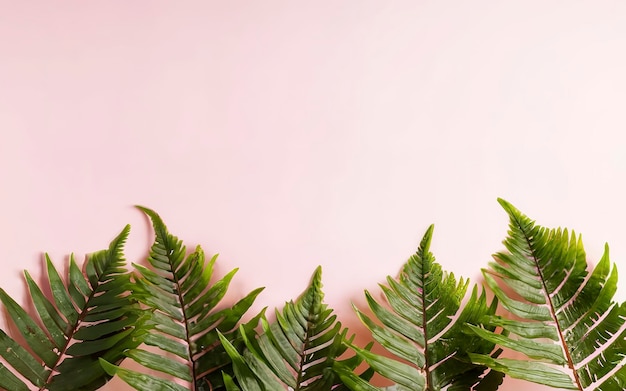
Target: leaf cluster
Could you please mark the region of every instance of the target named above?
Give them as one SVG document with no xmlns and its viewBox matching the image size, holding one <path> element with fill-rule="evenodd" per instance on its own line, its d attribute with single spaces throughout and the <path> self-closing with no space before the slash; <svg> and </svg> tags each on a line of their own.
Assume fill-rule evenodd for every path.
<svg viewBox="0 0 626 391">
<path fill-rule="evenodd" d="M 45 390 L 98 390 L 115 375 L 137 390 L 200 391 L 274 391 L 284 389 L 299 391 L 373 391 L 498 390 L 505 375 L 561 389 L 616 391 L 626 389 L 626 304 L 613 301 L 618 284 L 617 269 L 609 260 L 608 249 L 594 268 L 589 267 L 580 236 L 569 230 L 543 228 L 504 200 L 498 200 L 509 217 L 509 231 L 503 247 L 483 271 L 484 287 L 444 271 L 430 250 L 434 226 L 428 227 L 416 252 L 406 262 L 397 277 L 388 276 L 378 295 L 365 290 L 367 309 L 354 307 L 355 313 L 372 335 L 372 343 L 357 347 L 353 336 L 323 300 L 321 268 L 317 268 L 304 292 L 268 317 L 265 309 L 257 314 L 248 314 L 262 287 L 228 303 L 223 302 L 237 269 L 215 277 L 216 255 L 207 260 L 201 246 L 189 252 L 183 242 L 170 232 L 158 214 L 148 208 L 138 207 L 151 220 L 155 235 L 146 261 L 128 267 L 122 251 L 130 230 L 127 225 L 106 249 L 88 255 L 81 269 L 72 256 L 64 276 L 46 255 L 46 275 L 39 285 L 28 272 L 24 274 L 31 310 L 24 308 L 0 288 L 0 297 L 9 325 L 18 331 L 13 334 L 0 330 L 0 390 L 16 391 Z M 389 386 L 377 386 L 374 377 L 387 379 Z M 512 359 L 506 352 L 515 352 L 525 359 Z M 373 353 L 372 345 L 379 345 L 384 354 Z M 124 365 L 127 358 L 137 365 Z"/>
</svg>

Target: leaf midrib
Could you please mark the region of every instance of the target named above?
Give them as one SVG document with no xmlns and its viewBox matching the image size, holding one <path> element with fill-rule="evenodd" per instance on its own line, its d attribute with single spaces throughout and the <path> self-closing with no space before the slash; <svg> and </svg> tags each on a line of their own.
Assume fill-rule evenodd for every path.
<svg viewBox="0 0 626 391">
<path fill-rule="evenodd" d="M 182 284 L 178 277 L 171 259 L 168 254 L 168 260 L 170 264 L 172 272 L 173 279 L 176 286 L 176 293 L 181 309 L 183 317 L 183 321 L 185 326 L 185 339 L 187 343 L 188 354 L 192 381 L 191 382 L 191 390 L 194 391 L 196 390 L 196 366 L 193 353 L 190 332 L 190 323 L 189 319 L 187 315 L 186 307 L 183 295 L 181 291 L 181 286 Z"/>
<path fill-rule="evenodd" d="M 550 314 L 556 326 L 560 342 L 566 357 L 567 363 L 573 374 L 575 383 L 579 390 L 584 391 L 577 372 L 562 331 L 561 326 L 556 315 L 556 312 L 553 304 L 552 299 L 548 293 L 548 288 L 546 284 L 546 280 L 539 266 L 538 258 L 534 250 L 529 236 L 524 228 L 524 227 L 516 216 L 514 218 L 515 222 L 524 235 L 524 239 L 528 247 L 543 289 L 547 304 L 548 304 Z"/>
<path fill-rule="evenodd" d="M 422 264 L 420 279 L 421 279 L 421 289 L 422 289 L 420 297 L 422 302 L 422 328 L 424 336 L 424 359 L 425 357 L 424 369 L 426 381 L 426 385 L 425 390 L 431 390 L 432 383 L 430 366 L 429 347 L 429 338 L 427 326 L 428 325 L 427 312 L 426 294 L 425 290 L 427 275 L 424 271 L 424 253 L 421 258 Z"/>
<path fill-rule="evenodd" d="M 311 332 L 313 329 L 314 324 L 307 318 L 307 325 L 305 339 L 303 340 L 299 354 L 299 358 L 300 357 L 296 380 L 296 386 L 293 391 L 297 391 L 301 390 L 302 383 L 303 379 L 305 360 L 306 353 L 311 339 Z"/>
<path fill-rule="evenodd" d="M 58 372 L 56 371 L 57 367 L 61 364 L 72 341 L 73 337 L 77 332 L 88 314 L 89 304 L 96 294 L 97 289 L 92 288 L 91 292 L 87 298 L 84 307 L 80 309 L 80 313 L 68 334 L 66 334 L 67 338 L 65 345 L 59 351 L 55 364 L 50 368 L 50 372 L 44 384 L 38 391 L 43 391 L 47 389 L 54 377 Z M 106 278 L 107 280 L 110 275 L 104 271 L 107 271 L 115 261 L 108 263 L 107 267 L 98 278 L 98 283 L 100 283 Z"/>
</svg>

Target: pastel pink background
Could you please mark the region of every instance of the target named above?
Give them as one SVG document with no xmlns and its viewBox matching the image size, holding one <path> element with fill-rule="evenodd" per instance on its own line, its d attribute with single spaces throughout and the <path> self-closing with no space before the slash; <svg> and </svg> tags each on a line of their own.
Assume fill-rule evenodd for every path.
<svg viewBox="0 0 626 391">
<path fill-rule="evenodd" d="M 626 99 L 626 3 L 615 1 L 574 2 L 418 1 L 175 1 L 0 1 L 0 231 L 2 246 L 0 285 L 18 299 L 23 298 L 22 269 L 39 273 L 43 250 L 61 267 L 71 251 L 79 256 L 103 248 L 127 222 L 133 226 L 127 249 L 129 262 L 142 259 L 152 235 L 145 217 L 131 206 L 137 203 L 157 209 L 173 232 L 192 246 L 202 244 L 208 253 L 220 253 L 219 273 L 240 267 L 232 288 L 236 297 L 258 286 L 267 286 L 256 308 L 279 305 L 301 293 L 316 265 L 323 265 L 326 300 L 346 324 L 359 330 L 349 302 L 363 305 L 363 289 L 379 292 L 376 284 L 397 273 L 430 223 L 437 224 L 432 249 L 445 268 L 478 281 L 479 271 L 501 247 L 508 221 L 495 199 L 502 196 L 545 226 L 568 226 L 583 233 L 590 260 L 598 260 L 606 240 L 611 244 L 612 260 L 626 272 L 626 175 L 625 107 Z M 508 379 L 501 390 L 517 390 L 521 383 Z M 115 380 L 107 390 L 128 389 Z M 623 279 L 618 299 L 626 298 Z M 544 390 L 537 386 L 524 385 L 524 390 Z"/>
</svg>

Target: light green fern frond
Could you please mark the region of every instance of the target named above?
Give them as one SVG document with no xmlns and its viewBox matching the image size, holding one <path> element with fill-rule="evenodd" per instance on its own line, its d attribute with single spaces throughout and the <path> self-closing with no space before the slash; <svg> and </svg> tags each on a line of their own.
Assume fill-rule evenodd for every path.
<svg viewBox="0 0 626 391">
<path fill-rule="evenodd" d="M 502 346 L 525 354 L 529 360 L 496 359 L 480 355 L 471 355 L 474 362 L 490 366 L 517 378 L 565 389 L 614 391 L 626 389 L 626 306 L 615 303 L 613 297 L 617 287 L 617 270 L 610 264 L 607 247 L 602 258 L 592 272 L 588 272 L 586 256 L 580 236 L 565 229 L 550 229 L 539 226 L 506 201 L 498 200 L 510 217 L 509 235 L 504 242 L 507 251 L 495 255 L 489 269 L 484 271 L 485 280 L 505 307 L 516 319 L 491 316 L 486 322 L 491 326 L 499 326 L 511 332 L 507 338 L 477 327 L 472 328 L 476 334 Z"/>
<path fill-rule="evenodd" d="M 347 332 L 336 319 L 332 312 L 323 301 L 321 278 L 321 268 L 318 267 L 312 277 L 310 285 L 296 301 L 287 302 L 282 312 L 276 311 L 276 321 L 272 323 L 262 318 L 262 333 L 256 338 L 249 338 L 242 329 L 241 335 L 245 340 L 246 349 L 243 355 L 222 336 L 222 341 L 233 361 L 238 387 L 230 376 L 225 375 L 227 390 L 260 391 L 274 391 L 283 389 L 308 391 L 342 390 L 342 382 L 332 369 L 334 363 L 340 355 L 345 352 L 347 346 L 343 343 Z M 354 368 L 359 364 L 359 360 L 347 359 L 343 364 Z"/>
<path fill-rule="evenodd" d="M 37 319 L 32 317 L 4 291 L 0 289 L 0 299 L 4 305 L 9 317 L 21 334 L 27 345 L 23 347 L 0 329 L 0 354 L 8 365 L 0 364 L 0 389 L 11 391 L 46 390 L 57 391 L 80 390 L 94 390 L 101 387 L 110 377 L 100 366 L 98 359 L 102 358 L 118 364 L 124 357 L 124 350 L 138 346 L 132 335 L 134 326 L 139 320 L 137 309 L 130 295 L 130 280 L 123 255 L 123 246 L 131 227 L 127 226 L 112 242 L 108 249 L 91 254 L 86 258 L 84 275 L 72 257 L 70 261 L 68 281 L 64 281 L 50 260 L 46 255 L 47 277 L 46 284 L 52 294 L 51 302 L 27 272 L 25 276 L 32 302 L 37 314 Z"/>
<path fill-rule="evenodd" d="M 159 350 L 133 349 L 127 352 L 127 356 L 145 367 L 164 374 L 158 377 L 115 367 L 103 361 L 102 365 L 112 374 L 116 374 L 134 388 L 145 391 L 162 390 L 217 390 L 223 387 L 222 372 L 230 372 L 230 359 L 220 344 L 217 332 L 218 328 L 237 344 L 242 343 L 238 333 L 239 322 L 262 289 L 257 289 L 230 307 L 218 310 L 218 305 L 226 293 L 236 270 L 231 271 L 212 285 L 211 281 L 216 255 L 206 264 L 203 250 L 199 246 L 188 256 L 181 240 L 169 233 L 160 216 L 150 209 L 139 207 L 152 221 L 156 237 L 148 258 L 151 268 L 135 265 L 140 276 L 136 282 L 136 295 L 152 312 L 152 317 L 147 325 L 151 329 L 144 334 L 142 342 Z M 258 323 L 258 316 L 242 327 L 246 329 L 254 328 Z M 190 383 L 189 388 L 171 380 L 172 377 Z"/>
<path fill-rule="evenodd" d="M 471 364 L 466 352 L 480 352 L 488 355 L 493 353 L 494 344 L 467 333 L 465 323 L 478 324 L 481 317 L 495 313 L 496 301 L 488 305 L 484 292 L 479 295 L 476 286 L 463 306 L 469 280 L 457 280 L 454 275 L 444 272 L 429 250 L 433 231 L 432 225 L 424 236 L 416 254 L 412 256 L 404 266 L 398 279 L 387 278 L 388 285 L 381 285 L 388 306 L 380 304 L 366 290 L 366 298 L 372 312 L 380 323 L 376 322 L 356 308 L 359 317 L 375 338 L 394 358 L 379 355 L 353 346 L 357 352 L 376 372 L 396 383 L 385 390 L 429 391 L 443 389 L 454 390 L 496 390 L 503 379 L 500 373 L 486 371 L 487 367 Z M 352 390 L 382 390 L 365 382 L 337 364 L 336 369 Z"/>
</svg>

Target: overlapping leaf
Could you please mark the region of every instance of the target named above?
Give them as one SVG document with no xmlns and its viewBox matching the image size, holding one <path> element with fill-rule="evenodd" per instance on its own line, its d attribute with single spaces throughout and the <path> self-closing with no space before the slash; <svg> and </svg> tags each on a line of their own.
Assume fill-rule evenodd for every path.
<svg viewBox="0 0 626 391">
<path fill-rule="evenodd" d="M 0 389 L 12 391 L 43 390 L 59 391 L 78 390 L 94 390 L 102 386 L 110 377 L 100 366 L 98 359 L 102 358 L 118 364 L 124 357 L 123 350 L 137 346 L 133 337 L 134 325 L 140 320 L 137 310 L 130 295 L 130 276 L 126 269 L 123 254 L 123 246 L 131 227 L 127 226 L 112 242 L 108 249 L 94 253 L 88 256 L 84 266 L 86 276 L 71 257 L 67 282 L 63 280 L 50 260 L 46 255 L 47 277 L 46 284 L 52 294 L 51 302 L 26 271 L 25 276 L 33 306 L 37 313 L 37 318 L 33 318 L 4 291 L 0 289 L 0 298 L 10 318 L 21 334 L 27 346 L 22 346 L 0 329 L 0 355 L 9 366 L 0 364 Z"/>
<path fill-rule="evenodd" d="M 155 349 L 131 349 L 126 354 L 140 364 L 154 371 L 160 372 L 164 376 L 155 376 L 116 367 L 103 361 L 102 365 L 112 374 L 116 373 L 121 378 L 136 389 L 145 391 L 166 390 L 217 390 L 223 387 L 222 372 L 230 373 L 230 359 L 220 344 L 217 332 L 218 327 L 236 345 L 242 344 L 237 327 L 242 317 L 262 290 L 258 288 L 230 307 L 216 309 L 226 292 L 237 269 L 230 272 L 214 284 L 210 284 L 216 256 L 206 264 L 203 251 L 199 247 L 188 256 L 182 241 L 170 234 L 160 217 L 151 210 L 140 207 L 152 220 L 156 236 L 149 258 L 151 268 L 135 265 L 140 275 L 136 283 L 136 295 L 153 313 L 148 326 L 152 328 L 143 336 L 143 342 Z M 258 316 L 242 327 L 246 330 L 254 328 L 258 322 Z M 190 386 L 183 386 L 170 378 L 188 382 Z"/>
<path fill-rule="evenodd" d="M 469 281 L 461 279 L 457 281 L 453 274 L 444 273 L 429 250 L 433 229 L 432 225 L 424 236 L 416 254 L 412 256 L 404 266 L 398 279 L 387 278 L 388 285 L 380 285 L 389 306 L 379 304 L 366 290 L 366 298 L 372 312 L 381 323 L 376 322 L 356 308 L 357 314 L 376 340 L 396 358 L 382 356 L 354 347 L 357 352 L 376 372 L 393 381 L 396 385 L 384 389 L 402 391 L 439 390 L 445 388 L 449 390 L 496 390 L 502 380 L 502 374 L 471 363 L 466 352 L 478 352 L 495 356 L 494 344 L 478 337 L 467 334 L 465 322 L 477 324 L 483 316 L 493 314 L 497 305 L 495 301 L 488 305 L 484 292 L 479 295 L 475 286 L 464 304 Z M 352 390 L 382 390 L 360 379 L 340 365 L 335 368 Z"/>
<path fill-rule="evenodd" d="M 484 273 L 486 281 L 505 307 L 516 319 L 491 316 L 486 321 L 489 325 L 502 327 L 511 333 L 507 338 L 477 327 L 473 328 L 476 334 L 502 346 L 526 354 L 528 360 L 496 359 L 482 355 L 471 355 L 474 362 L 490 366 L 517 378 L 566 389 L 616 391 L 626 389 L 626 306 L 615 303 L 613 297 L 617 287 L 617 270 L 610 264 L 607 247 L 603 256 L 593 271 L 589 272 L 581 237 L 565 229 L 548 229 L 537 225 L 505 200 L 499 200 L 510 218 L 509 235 L 504 242 L 507 251 L 495 255 L 495 260 Z"/>
<path fill-rule="evenodd" d="M 318 267 L 313 275 L 310 285 L 296 301 L 287 303 L 282 312 L 276 311 L 276 321 L 271 323 L 262 317 L 262 333 L 256 338 L 251 338 L 242 330 L 241 335 L 245 341 L 246 348 L 243 355 L 222 335 L 222 341 L 233 361 L 238 386 L 229 375 L 224 374 L 228 391 L 275 391 L 287 388 L 296 391 L 309 391 L 344 390 L 341 380 L 332 370 L 333 364 L 347 348 L 343 342 L 347 332 L 336 319 L 332 312 L 323 301 L 323 293 L 321 289 L 321 268 Z M 343 365 L 353 369 L 361 361 L 355 357 L 343 361 Z"/>
</svg>

